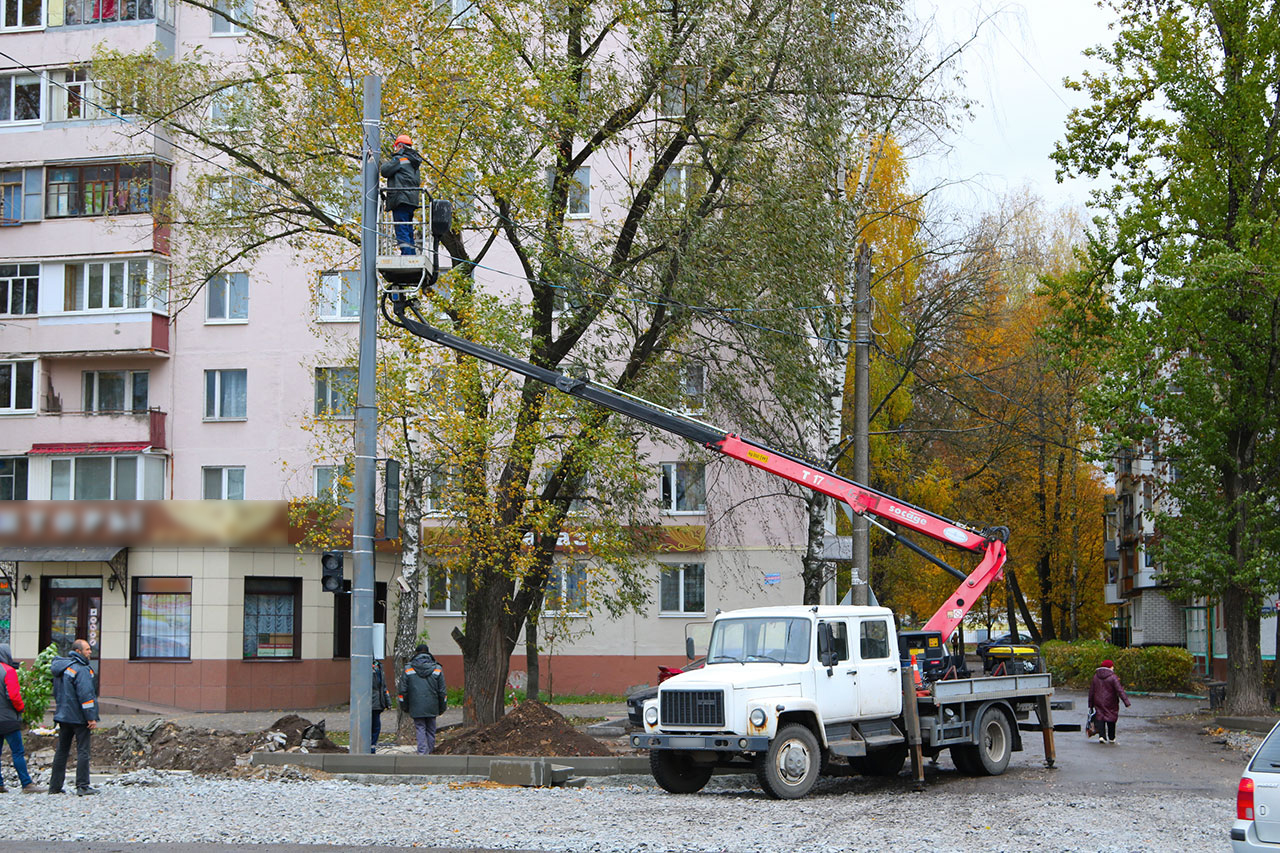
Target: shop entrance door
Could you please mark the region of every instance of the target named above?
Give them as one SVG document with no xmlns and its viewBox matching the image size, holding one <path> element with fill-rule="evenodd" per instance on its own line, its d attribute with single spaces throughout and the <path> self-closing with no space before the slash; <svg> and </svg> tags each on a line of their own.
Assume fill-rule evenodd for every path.
<svg viewBox="0 0 1280 853">
<path fill-rule="evenodd" d="M 92 647 L 94 658 L 98 656 L 101 631 L 102 598 L 101 577 L 43 577 L 42 581 L 40 635 L 40 649 L 45 648 L 51 642 L 56 644 L 59 654 L 66 655 L 71 651 L 73 640 L 86 639 Z"/>
</svg>

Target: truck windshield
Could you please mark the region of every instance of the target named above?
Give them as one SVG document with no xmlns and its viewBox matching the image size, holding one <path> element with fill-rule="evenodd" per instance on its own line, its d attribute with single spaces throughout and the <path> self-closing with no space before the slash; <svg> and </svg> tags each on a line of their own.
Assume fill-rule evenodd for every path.
<svg viewBox="0 0 1280 853">
<path fill-rule="evenodd" d="M 723 619 L 714 623 L 707 660 L 708 664 L 729 663 L 744 663 L 750 661 L 767 661 L 781 663 L 804 663 L 808 661 L 810 642 L 810 621 L 802 618 L 759 617 L 757 618 Z"/>
</svg>

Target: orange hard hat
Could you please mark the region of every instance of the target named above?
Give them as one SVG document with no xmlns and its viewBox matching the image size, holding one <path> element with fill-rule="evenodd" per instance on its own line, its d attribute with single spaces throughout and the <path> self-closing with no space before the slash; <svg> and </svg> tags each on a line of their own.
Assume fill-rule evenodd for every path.
<svg viewBox="0 0 1280 853">
<path fill-rule="evenodd" d="M 412 139 L 408 135 L 402 134 L 395 139 L 395 145 L 413 146 Z"/>
</svg>

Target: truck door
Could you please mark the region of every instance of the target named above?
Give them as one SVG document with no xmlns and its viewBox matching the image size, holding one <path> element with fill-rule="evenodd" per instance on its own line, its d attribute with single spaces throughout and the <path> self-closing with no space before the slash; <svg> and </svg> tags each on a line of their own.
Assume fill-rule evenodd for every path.
<svg viewBox="0 0 1280 853">
<path fill-rule="evenodd" d="M 890 641 L 891 625 L 886 617 L 869 617 L 858 620 L 856 665 L 858 685 L 858 717 L 865 718 L 896 716 L 901 710 L 902 687 L 899 672 L 900 663 L 893 651 Z"/>
<path fill-rule="evenodd" d="M 829 677 L 827 668 L 819 668 L 815 670 L 816 688 L 816 700 L 824 723 L 847 721 L 856 718 L 858 711 L 858 689 L 859 675 L 851 651 L 849 621 L 842 619 L 824 620 L 830 625 L 837 662 L 830 670 Z"/>
</svg>

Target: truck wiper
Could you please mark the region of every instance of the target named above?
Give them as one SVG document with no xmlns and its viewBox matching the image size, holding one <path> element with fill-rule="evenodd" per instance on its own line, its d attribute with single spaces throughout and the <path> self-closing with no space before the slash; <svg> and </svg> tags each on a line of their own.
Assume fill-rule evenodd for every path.
<svg viewBox="0 0 1280 853">
<path fill-rule="evenodd" d="M 755 654 L 747 656 L 750 659 L 761 660 L 765 660 L 778 663 L 783 665 L 783 661 L 777 659 L 769 655 L 761 654 Z"/>
<path fill-rule="evenodd" d="M 726 661 L 733 662 L 746 663 L 741 659 L 736 657 L 720 655 L 722 656 L 717 656 L 710 659 L 711 663 Z"/>
</svg>

